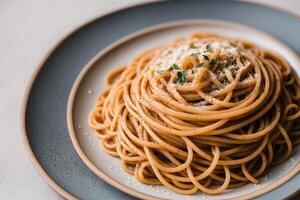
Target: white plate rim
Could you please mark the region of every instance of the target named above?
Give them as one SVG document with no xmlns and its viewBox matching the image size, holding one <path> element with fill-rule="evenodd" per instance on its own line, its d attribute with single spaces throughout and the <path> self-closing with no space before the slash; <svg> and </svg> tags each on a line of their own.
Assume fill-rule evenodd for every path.
<svg viewBox="0 0 300 200">
<path fill-rule="evenodd" d="M 70 137 L 73 145 L 77 153 L 90 170 L 107 183 L 116 188 L 128 194 L 139 198 L 146 199 L 162 199 L 135 190 L 126 186 L 110 177 L 109 175 L 103 172 L 90 160 L 82 149 L 76 135 L 77 134 L 74 127 L 73 116 L 73 107 L 76 94 L 82 80 L 86 74 L 100 58 L 118 46 L 123 44 L 130 40 L 148 33 L 161 30 L 168 28 L 185 25 L 189 25 L 201 23 L 212 23 L 217 24 L 219 23 L 226 26 L 237 27 L 245 29 L 248 31 L 253 31 L 258 34 L 264 37 L 267 37 L 283 47 L 289 51 L 288 53 L 297 59 L 300 65 L 300 59 L 296 53 L 287 46 L 273 37 L 268 34 L 253 27 L 248 26 L 237 23 L 230 22 L 218 20 L 206 19 L 188 19 L 186 20 L 172 21 L 170 22 L 154 25 L 135 32 L 123 37 L 112 43 L 100 51 L 85 65 L 76 78 L 72 88 L 68 99 L 67 108 L 67 123 Z M 300 170 L 300 163 L 298 163 L 286 176 L 267 186 L 254 192 L 249 193 L 245 195 L 239 196 L 238 199 L 248 199 L 256 197 L 266 193 L 276 188 L 285 183 L 298 173 Z"/>
</svg>

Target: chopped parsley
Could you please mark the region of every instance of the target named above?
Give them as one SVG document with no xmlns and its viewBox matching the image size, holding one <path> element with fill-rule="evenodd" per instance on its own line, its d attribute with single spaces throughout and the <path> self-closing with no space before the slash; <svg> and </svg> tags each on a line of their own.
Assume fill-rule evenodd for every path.
<svg viewBox="0 0 300 200">
<path fill-rule="evenodd" d="M 191 74 L 194 74 L 196 72 L 193 70 L 191 70 Z"/>
<path fill-rule="evenodd" d="M 190 55 L 192 56 L 196 56 L 200 54 L 200 52 L 195 52 Z"/>
<path fill-rule="evenodd" d="M 202 55 L 205 60 L 209 61 L 209 57 L 208 56 L 204 54 L 205 55 Z"/>
<path fill-rule="evenodd" d="M 217 64 L 218 60 L 216 59 L 212 59 L 209 64 L 212 65 L 213 65 Z"/>
<path fill-rule="evenodd" d="M 210 43 L 206 45 L 206 51 L 208 52 L 212 52 L 213 50 L 211 44 L 212 43 Z"/>
<path fill-rule="evenodd" d="M 168 70 L 170 71 L 175 69 L 178 70 L 180 69 L 178 65 L 174 63 L 175 64 L 172 64 Z"/>
<path fill-rule="evenodd" d="M 185 83 L 186 81 L 186 71 L 178 71 L 177 74 L 177 83 L 180 83 L 181 85 Z"/>
<path fill-rule="evenodd" d="M 204 66 L 204 63 L 199 63 L 195 66 L 198 68 L 200 68 Z"/>
<path fill-rule="evenodd" d="M 219 65 L 223 68 L 228 68 L 229 64 L 227 63 L 222 63 Z"/>
</svg>

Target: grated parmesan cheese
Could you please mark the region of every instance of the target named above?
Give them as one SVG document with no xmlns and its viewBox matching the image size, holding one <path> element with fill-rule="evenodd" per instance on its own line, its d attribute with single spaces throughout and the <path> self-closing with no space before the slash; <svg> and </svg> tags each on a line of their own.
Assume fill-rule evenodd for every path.
<svg viewBox="0 0 300 200">
<path fill-rule="evenodd" d="M 213 49 L 219 51 L 220 51 L 221 57 L 234 59 L 238 55 L 238 51 L 237 47 L 233 46 L 229 41 L 225 40 L 226 41 L 218 41 L 202 43 L 196 43 L 193 49 L 190 44 L 186 42 L 176 47 L 171 46 L 166 48 L 166 49 L 161 52 L 157 52 L 157 58 L 151 63 L 150 64 L 150 68 L 157 72 L 159 74 L 169 69 L 173 64 L 177 64 L 180 66 L 179 64 L 181 61 L 183 59 L 194 54 L 201 55 L 210 55 L 213 53 L 207 51 L 207 45 L 210 44 Z"/>
</svg>

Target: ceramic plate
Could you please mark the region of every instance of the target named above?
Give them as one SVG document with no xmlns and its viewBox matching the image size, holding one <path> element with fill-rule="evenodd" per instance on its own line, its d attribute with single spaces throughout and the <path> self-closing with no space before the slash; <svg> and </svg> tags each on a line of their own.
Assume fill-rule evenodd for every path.
<svg viewBox="0 0 300 200">
<path fill-rule="evenodd" d="M 115 42 L 97 54 L 83 69 L 76 80 L 70 94 L 67 113 L 69 130 L 72 141 L 79 155 L 91 170 L 112 185 L 121 190 L 130 190 L 129 194 L 144 198 L 162 199 L 180 199 L 185 200 L 192 199 L 210 199 L 214 200 L 243 198 L 244 199 L 252 198 L 269 191 L 282 184 L 297 173 L 300 169 L 300 164 L 297 165 L 300 158 L 300 148 L 295 149 L 293 156 L 285 163 L 271 170 L 266 176 L 261 178 L 261 183 L 256 185 L 250 184 L 238 189 L 228 190 L 222 194 L 213 196 L 200 193 L 190 196 L 179 195 L 169 190 L 163 186 L 151 186 L 142 184 L 136 181 L 133 177 L 122 170 L 120 159 L 107 155 L 99 146 L 99 139 L 88 126 L 87 118 L 94 105 L 97 100 L 97 96 L 105 87 L 105 75 L 110 71 L 120 66 L 126 65 L 128 63 L 142 52 L 159 45 L 171 42 L 175 39 L 183 36 L 187 36 L 194 32 L 209 33 L 214 33 L 236 38 L 246 39 L 265 49 L 271 50 L 281 54 L 285 57 L 294 68 L 295 71 L 300 75 L 300 65 L 299 56 L 285 45 L 270 36 L 255 29 L 236 24 L 221 21 L 211 20 L 189 20 L 187 21 L 179 21 L 153 26 L 129 35 Z"/>
<path fill-rule="evenodd" d="M 215 19 L 238 23 L 254 27 L 274 36 L 298 53 L 300 52 L 300 41 L 299 37 L 300 27 L 300 20 L 296 17 L 272 8 L 250 3 L 230 1 L 196 1 L 187 0 L 183 1 L 174 1 L 158 2 L 140 5 L 124 9 L 94 20 L 66 36 L 47 54 L 38 67 L 29 85 L 25 96 L 22 114 L 22 127 L 25 146 L 33 163 L 46 181 L 58 192 L 66 198 L 71 199 L 77 198 L 84 199 L 132 199 L 128 195 L 105 183 L 84 164 L 73 147 L 68 133 L 66 117 L 67 101 L 75 79 L 86 64 L 99 52 L 117 40 L 132 33 L 154 25 L 178 20 L 195 19 Z M 300 175 L 297 175 L 281 186 L 257 198 L 260 199 L 281 199 L 291 195 L 299 189 Z M 86 97 L 93 103 L 100 88 L 93 88 L 93 94 Z M 122 187 L 124 192 L 132 194 L 132 188 Z M 94 146 L 91 140 L 91 147 L 98 151 L 96 141 Z M 128 185 L 127 178 L 120 184 Z M 84 139 L 79 141 L 90 141 L 83 134 Z M 126 60 L 120 64 L 127 64 Z M 103 175 L 103 180 L 108 181 Z M 140 192 L 133 195 L 141 195 Z M 133 56 L 140 51 L 136 51 Z M 162 195 L 166 194 L 162 190 Z"/>
</svg>

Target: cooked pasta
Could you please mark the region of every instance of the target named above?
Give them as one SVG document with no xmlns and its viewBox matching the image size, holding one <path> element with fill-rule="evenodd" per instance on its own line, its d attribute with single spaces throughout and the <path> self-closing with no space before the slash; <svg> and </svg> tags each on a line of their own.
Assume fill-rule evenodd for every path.
<svg viewBox="0 0 300 200">
<path fill-rule="evenodd" d="M 265 174 L 272 166 L 277 165 L 287 160 L 291 155 L 294 145 L 299 144 L 300 126 L 299 120 L 300 114 L 300 81 L 286 60 L 279 55 L 270 51 L 264 50 L 249 42 L 211 34 L 194 33 L 190 37 L 177 39 L 173 42 L 149 50 L 136 57 L 128 66 L 120 67 L 108 74 L 106 81 L 106 87 L 98 98 L 96 105 L 91 112 L 89 118 L 89 124 L 100 139 L 101 148 L 110 155 L 120 158 L 123 169 L 134 176 L 139 182 L 150 185 L 163 185 L 177 193 L 188 195 L 199 191 L 209 194 L 218 194 L 229 188 L 238 188 L 250 182 L 256 184 L 260 182 L 259 178 Z"/>
</svg>

